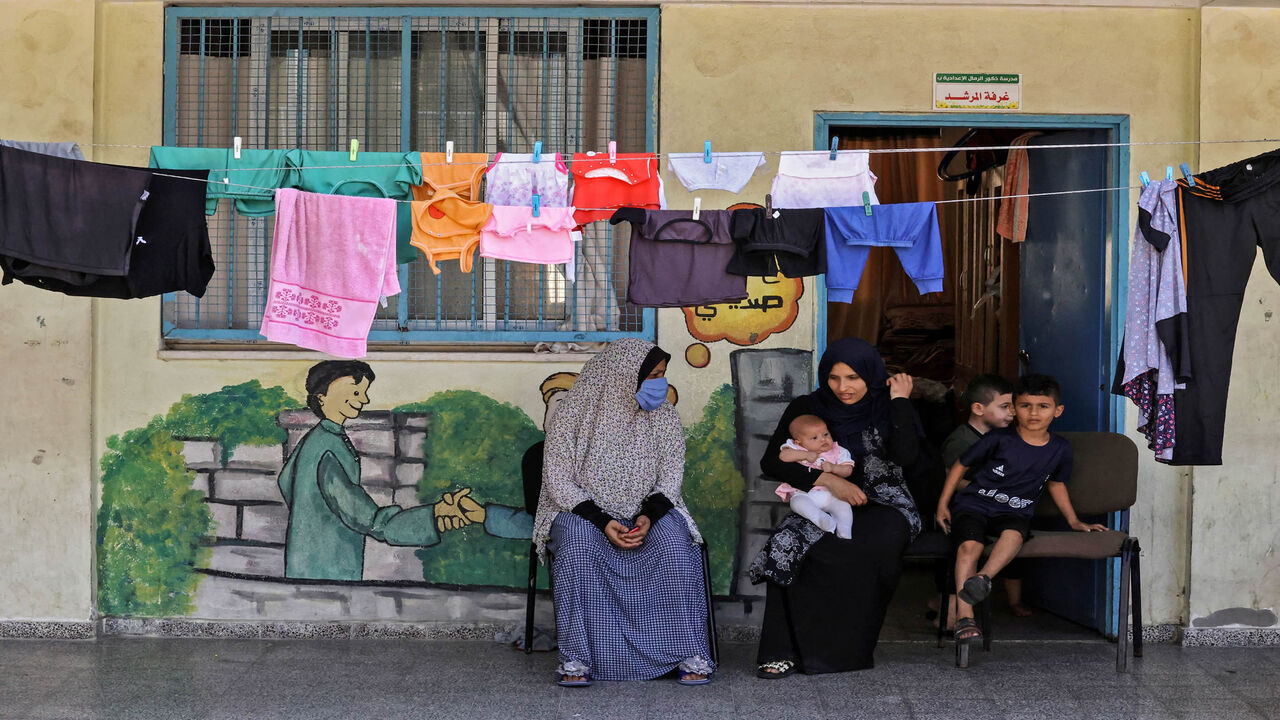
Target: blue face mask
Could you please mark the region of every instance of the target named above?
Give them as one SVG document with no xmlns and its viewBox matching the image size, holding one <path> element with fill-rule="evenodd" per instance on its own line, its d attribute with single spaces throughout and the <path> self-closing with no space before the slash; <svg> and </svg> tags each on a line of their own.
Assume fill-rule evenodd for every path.
<svg viewBox="0 0 1280 720">
<path fill-rule="evenodd" d="M 656 410 L 666 399 L 668 392 L 668 383 L 665 377 L 645 379 L 636 394 L 636 398 L 641 408 L 647 411 Z"/>
</svg>

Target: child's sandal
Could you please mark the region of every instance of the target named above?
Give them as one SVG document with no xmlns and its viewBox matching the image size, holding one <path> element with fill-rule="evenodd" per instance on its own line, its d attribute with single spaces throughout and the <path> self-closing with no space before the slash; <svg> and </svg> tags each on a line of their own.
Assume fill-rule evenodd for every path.
<svg viewBox="0 0 1280 720">
<path fill-rule="evenodd" d="M 992 581 L 988 576 L 979 574 L 971 577 L 967 579 L 960 590 L 957 594 L 959 599 L 970 605 L 975 605 L 986 599 L 990 594 L 992 587 Z"/>
<path fill-rule="evenodd" d="M 981 640 L 982 633 L 974 618 L 970 617 L 964 617 L 956 620 L 953 632 L 953 638 L 958 642 L 968 642 Z"/>
</svg>

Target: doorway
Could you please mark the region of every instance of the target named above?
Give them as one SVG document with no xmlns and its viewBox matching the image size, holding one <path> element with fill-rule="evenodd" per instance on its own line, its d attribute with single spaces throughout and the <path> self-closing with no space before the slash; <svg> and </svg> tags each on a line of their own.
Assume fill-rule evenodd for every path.
<svg viewBox="0 0 1280 720">
<path fill-rule="evenodd" d="M 1127 274 L 1126 232 L 1129 195 L 1104 189 L 1124 186 L 1128 171 L 1128 119 L 1122 116 L 820 113 L 815 122 L 815 148 L 827 148 L 835 137 L 841 149 L 902 150 L 938 148 L 924 152 L 873 152 L 870 158 L 881 203 L 937 201 L 946 273 L 943 292 L 920 296 L 889 248 L 874 248 L 852 303 L 828 303 L 820 282 L 817 348 L 823 349 L 829 337 L 860 336 L 879 347 L 891 372 L 908 372 L 921 379 L 930 401 L 917 401 L 927 433 L 935 445 L 962 419 L 954 399 L 973 375 L 993 371 L 1011 379 L 1029 371 L 1055 374 L 1063 386 L 1066 411 L 1054 430 L 1118 430 L 1123 424 L 1121 403 L 1106 392 L 1122 326 L 1123 281 Z M 1118 573 L 1112 562 L 1044 562 L 1027 569 L 1024 597 L 1033 607 L 1033 619 L 999 618 L 996 624 L 1002 637 L 1055 637 L 1094 630 L 1115 635 Z M 921 626 L 920 613 L 933 590 L 932 568 L 908 568 L 886 625 L 910 636 Z M 1025 219 L 1025 242 L 1015 243 L 997 231 L 1001 206 L 1018 200 L 1001 198 L 1015 179 L 1007 173 L 1008 151 L 983 149 L 1006 146 L 1026 143 L 1027 197 L 1009 214 Z M 1113 527 L 1127 527 L 1127 513 L 1104 519 Z M 1018 229 L 1008 216 L 1000 230 L 1007 236 Z M 998 592 L 993 598 L 998 616 L 1005 606 Z"/>
</svg>

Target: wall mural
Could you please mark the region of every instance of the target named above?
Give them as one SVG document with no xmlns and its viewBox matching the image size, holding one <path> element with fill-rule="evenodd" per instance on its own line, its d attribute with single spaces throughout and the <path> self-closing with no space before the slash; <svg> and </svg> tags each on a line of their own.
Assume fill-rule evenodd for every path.
<svg viewBox="0 0 1280 720">
<path fill-rule="evenodd" d="M 109 438 L 102 462 L 102 503 L 98 513 L 98 592 L 100 613 L 110 616 L 188 616 L 227 619 L 339 620 L 343 619 L 484 621 L 510 618 L 510 610 L 494 611 L 494 594 L 525 588 L 532 517 L 525 511 L 520 463 L 524 451 L 544 434 L 522 409 L 471 390 L 446 390 L 387 411 L 367 411 L 366 405 L 391 389 L 375 384 L 375 369 L 356 361 L 324 361 L 309 370 L 304 400 L 253 380 L 204 395 L 186 395 L 146 426 Z M 726 384 L 712 393 L 699 422 L 687 429 L 686 501 L 709 542 L 714 592 L 727 595 L 734 577 L 744 480 L 737 464 L 734 391 Z M 544 421 L 576 378 L 576 373 L 552 373 L 536 389 L 544 400 Z"/>
<path fill-rule="evenodd" d="M 804 290 L 803 279 L 778 276 L 772 278 L 760 277 L 747 277 L 748 299 L 736 302 L 683 308 L 687 330 L 694 339 L 706 343 L 726 340 L 736 345 L 747 346 L 759 343 L 774 333 L 784 332 L 792 326 L 799 314 L 799 302 Z M 692 366 L 699 367 L 694 363 L 702 357 L 697 352 L 689 361 Z"/>
</svg>

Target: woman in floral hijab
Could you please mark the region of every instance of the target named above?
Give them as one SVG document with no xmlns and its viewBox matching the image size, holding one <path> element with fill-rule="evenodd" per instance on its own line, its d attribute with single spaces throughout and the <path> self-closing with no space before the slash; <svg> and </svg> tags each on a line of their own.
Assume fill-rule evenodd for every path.
<svg viewBox="0 0 1280 720">
<path fill-rule="evenodd" d="M 631 338 L 616 341 L 587 363 L 559 407 L 547 433 L 542 488 L 532 536 L 541 556 L 551 555 L 558 640 L 562 661 L 558 671 L 560 685 L 587 685 L 593 680 L 648 680 L 678 669 L 683 684 L 705 684 L 714 670 L 710 657 L 700 535 L 681 495 L 684 465 L 684 437 L 677 413 L 666 400 L 665 369 L 670 356 L 651 343 Z"/>
</svg>

